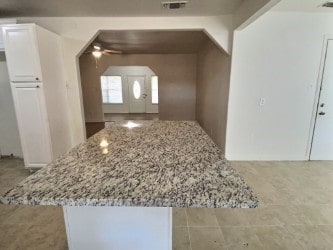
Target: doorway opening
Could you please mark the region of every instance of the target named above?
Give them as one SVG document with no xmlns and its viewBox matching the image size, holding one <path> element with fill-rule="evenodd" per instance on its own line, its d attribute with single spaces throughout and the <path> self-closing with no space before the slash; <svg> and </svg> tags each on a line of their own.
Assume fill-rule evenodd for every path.
<svg viewBox="0 0 333 250">
<path fill-rule="evenodd" d="M 211 39 L 204 30 L 108 30 L 101 31 L 91 40 L 89 45 L 81 55 L 79 59 L 81 85 L 86 134 L 89 137 L 105 127 L 105 123 L 109 121 L 130 120 L 145 120 L 149 119 L 168 120 L 196 120 L 219 147 L 224 151 L 225 143 L 231 57 Z M 133 71 L 128 73 L 119 72 L 120 69 Z M 149 72 L 141 72 L 144 68 Z"/>
<path fill-rule="evenodd" d="M 104 121 L 108 122 L 120 120 L 145 120 L 158 119 L 159 110 L 158 109 L 159 102 L 158 91 L 158 75 L 147 66 L 110 66 L 100 77 L 100 82 L 103 106 Z"/>
</svg>

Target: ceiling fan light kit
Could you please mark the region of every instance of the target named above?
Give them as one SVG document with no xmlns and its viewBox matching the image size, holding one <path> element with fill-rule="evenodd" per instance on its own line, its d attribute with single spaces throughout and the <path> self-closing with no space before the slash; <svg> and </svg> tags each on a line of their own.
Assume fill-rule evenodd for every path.
<svg viewBox="0 0 333 250">
<path fill-rule="evenodd" d="M 97 43 L 95 43 L 94 45 L 93 43 L 93 48 L 97 50 L 101 50 L 101 45 Z"/>
<path fill-rule="evenodd" d="M 102 54 L 102 52 L 98 50 L 94 50 L 96 51 L 92 51 L 92 55 L 96 58 L 100 58 Z"/>
<path fill-rule="evenodd" d="M 109 54 L 120 54 L 123 52 L 121 51 L 110 49 L 108 49 L 100 43 L 94 43 L 89 46 L 91 46 L 93 50 L 89 50 L 84 53 L 92 53 L 92 54 L 95 58 L 99 58 L 103 55 L 102 54 L 108 55 Z"/>
</svg>

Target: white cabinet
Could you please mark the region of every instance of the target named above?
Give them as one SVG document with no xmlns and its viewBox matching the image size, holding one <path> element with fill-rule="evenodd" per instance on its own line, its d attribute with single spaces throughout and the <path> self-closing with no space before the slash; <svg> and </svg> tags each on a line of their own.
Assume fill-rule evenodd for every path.
<svg viewBox="0 0 333 250">
<path fill-rule="evenodd" d="M 16 20 L 14 19 L 0 19 L 0 51 L 4 51 L 4 42 L 2 28 L 6 25 L 11 24 L 15 24 L 16 22 Z"/>
<path fill-rule="evenodd" d="M 15 83 L 11 83 L 12 87 L 12 91 L 14 98 L 14 103 L 17 115 L 18 125 L 20 133 L 20 137 L 23 150 L 24 158 L 26 167 L 33 168 L 43 167 L 44 165 L 52 160 L 51 144 L 48 123 L 43 94 L 42 85 L 31 83 L 23 83 L 19 84 Z"/>
<path fill-rule="evenodd" d="M 67 92 L 62 53 L 61 42 L 61 38 L 56 34 L 34 24 L 13 24 L 3 28 L 6 56 L 9 74 L 21 141 L 24 159 L 26 168 L 37 168 L 45 166 L 57 157 L 67 152 L 72 146 L 69 120 Z"/>
<path fill-rule="evenodd" d="M 10 26 L 3 27 L 4 40 L 6 51 L 7 60 L 10 78 L 12 82 L 22 82 L 41 81 L 41 73 L 39 57 L 38 48 L 37 49 L 36 31 L 34 26 L 28 25 L 14 25 Z"/>
</svg>

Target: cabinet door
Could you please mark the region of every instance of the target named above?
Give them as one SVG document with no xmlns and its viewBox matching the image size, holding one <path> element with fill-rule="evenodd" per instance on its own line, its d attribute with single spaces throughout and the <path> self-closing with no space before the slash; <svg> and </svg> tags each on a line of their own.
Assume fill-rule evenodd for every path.
<svg viewBox="0 0 333 250">
<path fill-rule="evenodd" d="M 52 161 L 51 149 L 51 143 L 48 126 L 47 116 L 42 94 L 42 89 L 35 84 L 34 85 L 26 83 L 24 84 L 12 84 L 12 88 L 16 113 L 18 122 L 20 135 L 23 151 L 25 164 L 27 168 L 31 168 L 42 167 Z"/>
<path fill-rule="evenodd" d="M 11 25 L 3 28 L 4 32 L 4 36 L 5 50 L 10 78 L 11 82 L 22 82 L 41 81 L 41 74 L 38 49 L 35 30 L 35 26 L 32 24 L 19 24 L 17 25 Z"/>
</svg>

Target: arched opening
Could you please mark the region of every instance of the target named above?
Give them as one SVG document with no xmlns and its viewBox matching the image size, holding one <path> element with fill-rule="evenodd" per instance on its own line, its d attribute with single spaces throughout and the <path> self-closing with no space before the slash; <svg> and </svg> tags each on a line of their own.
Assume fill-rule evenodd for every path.
<svg viewBox="0 0 333 250">
<path fill-rule="evenodd" d="M 196 120 L 224 152 L 225 141 L 230 70 L 230 57 L 206 35 L 204 31 L 137 31 L 101 31 L 92 41 L 79 58 L 80 73 L 85 121 L 87 137 L 104 128 L 105 122 L 117 120 L 153 119 L 166 120 Z M 153 91 L 158 92 L 158 104 L 153 102 Z M 154 75 L 158 77 L 158 88 L 153 88 Z M 105 85 L 103 90 L 101 76 Z M 145 68 L 149 72 L 142 72 Z M 146 103 L 149 99 L 150 105 Z"/>
</svg>

